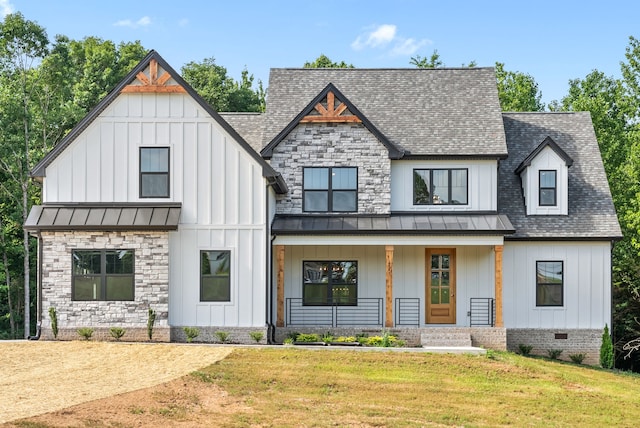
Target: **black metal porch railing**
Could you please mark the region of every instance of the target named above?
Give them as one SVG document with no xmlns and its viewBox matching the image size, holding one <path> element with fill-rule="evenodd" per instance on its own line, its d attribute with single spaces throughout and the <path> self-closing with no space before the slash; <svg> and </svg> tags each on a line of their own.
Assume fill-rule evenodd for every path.
<svg viewBox="0 0 640 428">
<path fill-rule="evenodd" d="M 420 298 L 395 298 L 395 326 L 420 326 Z"/>
<path fill-rule="evenodd" d="M 355 305 L 348 305 L 331 303 L 319 306 L 303 305 L 303 298 L 287 298 L 285 310 L 286 318 L 285 322 L 287 326 L 324 326 L 332 327 L 353 326 L 375 326 L 382 327 L 383 323 L 383 298 L 358 298 Z"/>
<path fill-rule="evenodd" d="M 470 298 L 470 326 L 495 326 L 495 298 Z"/>
</svg>

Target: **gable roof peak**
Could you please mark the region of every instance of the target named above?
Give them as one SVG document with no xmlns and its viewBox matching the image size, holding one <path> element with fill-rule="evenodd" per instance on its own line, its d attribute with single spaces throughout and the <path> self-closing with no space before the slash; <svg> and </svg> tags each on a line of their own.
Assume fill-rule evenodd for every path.
<svg viewBox="0 0 640 428">
<path fill-rule="evenodd" d="M 332 82 L 329 82 L 325 88 L 285 127 L 262 149 L 261 154 L 264 158 L 270 159 L 276 146 L 300 123 L 320 123 L 353 122 L 361 123 L 387 148 L 390 159 L 401 159 L 404 155 L 404 151 L 393 143 L 384 135 L 361 113 L 356 106 L 352 104 Z"/>
<path fill-rule="evenodd" d="M 543 150 L 548 147 L 552 149 L 565 163 L 568 168 L 573 165 L 573 159 L 549 136 L 548 136 L 519 164 L 515 171 L 516 174 L 520 174 L 526 167 L 530 166 L 533 160 Z"/>
</svg>

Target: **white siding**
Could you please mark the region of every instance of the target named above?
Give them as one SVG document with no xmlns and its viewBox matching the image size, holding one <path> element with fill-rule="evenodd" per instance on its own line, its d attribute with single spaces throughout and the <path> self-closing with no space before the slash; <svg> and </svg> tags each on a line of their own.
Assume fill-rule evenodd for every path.
<svg viewBox="0 0 640 428">
<path fill-rule="evenodd" d="M 556 243 L 531 242 L 521 243 L 507 242 L 504 247 L 503 274 L 504 323 L 507 328 L 588 328 L 600 329 L 611 322 L 611 276 L 610 242 Z M 536 261 L 550 261 L 564 261 L 564 307 L 536 307 Z"/>
<path fill-rule="evenodd" d="M 310 246 L 286 246 L 285 251 L 285 298 L 302 298 L 302 267 L 303 261 L 325 260 L 330 261 L 349 261 L 354 260 L 358 262 L 358 298 L 382 298 L 384 303 L 386 289 L 385 246 Z M 467 315 L 469 308 L 469 299 L 473 297 L 494 297 L 494 261 L 492 247 L 482 246 L 463 246 L 456 248 L 457 300 L 457 326 L 468 326 L 470 321 Z M 425 324 L 425 246 L 394 246 L 393 284 L 393 298 L 420 298 L 420 323 Z M 273 313 L 275 319 L 276 309 L 274 300 Z"/>
<path fill-rule="evenodd" d="M 438 211 L 497 211 L 497 160 L 469 160 L 467 161 L 391 161 L 391 210 L 396 212 L 409 211 L 427 211 L 431 212 Z M 432 168 L 438 169 L 459 168 L 468 168 L 468 205 L 413 205 L 413 169 L 430 169 Z"/>
<path fill-rule="evenodd" d="M 265 301 L 267 241 L 265 220 L 266 198 L 265 185 L 260 164 L 252 157 L 187 94 L 122 94 L 47 168 L 43 193 L 43 202 L 181 202 L 182 206 L 179 230 L 170 234 L 169 325 L 261 327 L 265 325 Z M 231 301 L 222 303 L 199 302 L 200 272 L 200 250 L 230 250 L 232 255 L 231 280 Z M 139 147 L 160 146 L 170 148 L 170 198 L 139 198 Z"/>
</svg>

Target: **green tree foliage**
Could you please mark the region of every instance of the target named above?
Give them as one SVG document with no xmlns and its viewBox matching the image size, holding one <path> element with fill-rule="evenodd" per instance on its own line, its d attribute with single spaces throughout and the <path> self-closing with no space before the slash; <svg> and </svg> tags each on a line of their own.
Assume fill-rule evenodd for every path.
<svg viewBox="0 0 640 428">
<path fill-rule="evenodd" d="M 305 62 L 303 68 L 356 68 L 352 64 L 348 64 L 343 61 L 339 62 L 333 62 L 330 58 L 323 54 L 322 54 L 312 62 Z"/>
<path fill-rule="evenodd" d="M 239 83 L 227 75 L 227 68 L 217 65 L 214 57 L 205 58 L 202 62 L 190 62 L 181 68 L 181 72 L 183 77 L 205 101 L 211 105 L 216 111 L 225 112 L 260 112 L 265 110 L 265 92 L 262 86 L 262 82 L 258 80 L 258 89 L 253 89 L 254 78 L 245 68 L 242 73 Z"/>
<path fill-rule="evenodd" d="M 600 356 L 599 361 L 602 368 L 609 369 L 613 368 L 614 360 L 613 346 L 611 336 L 607 325 L 605 325 L 603 332 L 602 338 L 602 342 L 600 350 Z"/>
<path fill-rule="evenodd" d="M 517 72 L 505 71 L 503 63 L 496 62 L 495 68 L 500 104 L 503 111 L 514 111 L 518 112 L 535 111 L 543 111 L 545 107 L 541 100 L 542 95 L 534 78 L 528 74 Z"/>
<path fill-rule="evenodd" d="M 421 57 L 419 54 L 415 57 L 411 57 L 410 64 L 415 66 L 419 68 L 439 68 L 444 67 L 444 64 L 440 57 L 439 53 L 435 49 L 430 57 Z"/>
</svg>

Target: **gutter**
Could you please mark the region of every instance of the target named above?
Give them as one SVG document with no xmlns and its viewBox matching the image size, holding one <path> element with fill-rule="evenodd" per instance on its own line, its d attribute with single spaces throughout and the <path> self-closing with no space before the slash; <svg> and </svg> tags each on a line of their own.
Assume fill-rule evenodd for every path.
<svg viewBox="0 0 640 428">
<path fill-rule="evenodd" d="M 37 265 L 37 297 L 36 301 L 37 309 L 37 315 L 36 334 L 33 336 L 28 336 L 28 340 L 39 340 L 41 335 L 42 317 L 42 276 L 43 242 L 40 230 L 37 233 L 38 242 Z"/>
</svg>

